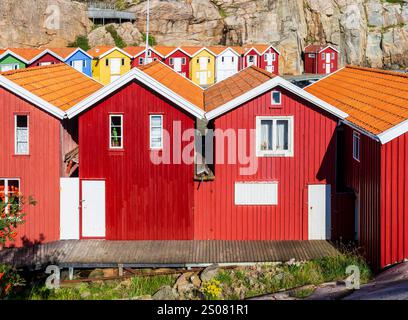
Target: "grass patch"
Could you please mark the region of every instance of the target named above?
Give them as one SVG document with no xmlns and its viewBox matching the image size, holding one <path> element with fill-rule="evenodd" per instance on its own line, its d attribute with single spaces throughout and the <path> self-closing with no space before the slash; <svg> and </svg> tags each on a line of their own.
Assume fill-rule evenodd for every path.
<svg viewBox="0 0 408 320">
<path fill-rule="evenodd" d="M 149 38 L 148 42 L 150 46 L 154 46 L 157 45 L 157 42 L 154 36 L 150 34 L 149 33 Z M 146 43 L 146 34 L 144 33 L 142 33 L 142 39 L 143 43 Z"/>
<path fill-rule="evenodd" d="M 115 43 L 115 46 L 122 49 L 123 48 L 127 46 L 126 42 L 120 37 L 113 25 L 109 25 L 105 27 L 105 30 L 110 33 Z"/>
<path fill-rule="evenodd" d="M 101 281 L 89 283 L 80 283 L 77 287 L 69 288 L 62 288 L 53 290 L 49 290 L 45 286 L 41 285 L 34 286 L 31 290 L 24 295 L 13 297 L 16 299 L 41 300 L 104 300 L 127 299 L 143 296 L 150 296 L 157 292 L 161 287 L 166 285 L 173 286 L 177 277 L 170 275 L 158 275 L 160 276 L 148 277 L 134 277 L 121 281 L 117 280 L 111 281 Z"/>
<path fill-rule="evenodd" d="M 75 41 L 73 42 L 68 44 L 68 47 L 73 47 L 78 48 L 78 47 L 85 51 L 88 51 L 90 48 L 89 41 L 87 36 L 79 35 L 81 36 L 77 36 Z"/>
</svg>

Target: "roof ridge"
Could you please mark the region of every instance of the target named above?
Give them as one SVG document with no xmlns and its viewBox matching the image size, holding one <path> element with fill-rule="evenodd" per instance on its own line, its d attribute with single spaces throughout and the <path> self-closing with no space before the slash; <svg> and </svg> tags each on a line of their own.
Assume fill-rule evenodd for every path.
<svg viewBox="0 0 408 320">
<path fill-rule="evenodd" d="M 385 70 L 376 68 L 372 68 L 364 67 L 353 65 L 347 65 L 345 68 L 358 70 L 370 72 L 383 74 L 400 77 L 404 78 L 408 78 L 408 74 L 405 74 L 400 72 L 389 70 Z"/>
</svg>

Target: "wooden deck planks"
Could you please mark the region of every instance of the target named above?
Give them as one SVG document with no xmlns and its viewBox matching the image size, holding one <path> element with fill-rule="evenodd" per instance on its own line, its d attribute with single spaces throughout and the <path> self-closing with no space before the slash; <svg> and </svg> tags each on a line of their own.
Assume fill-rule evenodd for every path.
<svg viewBox="0 0 408 320">
<path fill-rule="evenodd" d="M 120 263 L 130 265 L 174 265 L 181 266 L 195 264 L 230 263 L 274 262 L 287 261 L 294 259 L 298 261 L 314 259 L 335 255 L 339 253 L 333 245 L 326 241 L 217 241 L 213 240 L 203 241 L 118 241 L 93 240 L 66 240 L 23 248 L 11 248 L 0 251 L 0 263 L 7 263 L 19 267 L 40 268 L 50 264 L 84 266 L 112 266 Z"/>
</svg>

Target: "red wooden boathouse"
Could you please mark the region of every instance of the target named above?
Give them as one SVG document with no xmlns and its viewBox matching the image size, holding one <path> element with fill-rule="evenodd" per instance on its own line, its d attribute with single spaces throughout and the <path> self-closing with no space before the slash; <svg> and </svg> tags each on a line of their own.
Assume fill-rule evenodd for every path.
<svg viewBox="0 0 408 320">
<path fill-rule="evenodd" d="M 342 146 L 338 152 L 343 155 L 344 168 L 340 168 L 344 186 L 350 188 L 356 195 L 356 237 L 364 249 L 369 262 L 376 268 L 382 268 L 408 258 L 408 172 L 407 168 L 408 150 L 408 76 L 400 73 L 373 69 L 353 67 L 347 67 L 334 74 L 321 80 L 310 86 L 306 90 L 348 113 L 350 115 L 345 121 L 339 138 Z"/>
<path fill-rule="evenodd" d="M 314 74 L 329 74 L 334 72 L 338 70 L 338 65 L 339 53 L 337 49 L 332 46 L 328 45 L 310 45 L 305 48 L 304 59 L 304 67 L 305 73 Z"/>
</svg>

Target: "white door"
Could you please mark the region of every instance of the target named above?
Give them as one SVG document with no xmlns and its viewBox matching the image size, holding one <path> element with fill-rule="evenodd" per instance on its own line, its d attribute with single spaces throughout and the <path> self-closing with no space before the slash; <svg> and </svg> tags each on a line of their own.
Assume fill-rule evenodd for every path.
<svg viewBox="0 0 408 320">
<path fill-rule="evenodd" d="M 208 65 L 208 58 L 206 57 L 200 57 L 199 60 L 200 67 L 200 71 L 207 71 Z"/>
<path fill-rule="evenodd" d="M 206 85 L 208 82 L 207 71 L 200 71 L 199 74 L 199 81 L 200 85 Z"/>
<path fill-rule="evenodd" d="M 112 58 L 111 60 L 110 58 L 111 75 L 116 75 L 120 74 L 121 63 L 121 59 L 119 58 Z"/>
<path fill-rule="evenodd" d="M 79 239 L 79 178 L 61 178 L 60 181 L 60 239 L 62 240 L 75 239 Z"/>
<path fill-rule="evenodd" d="M 74 61 L 73 62 L 73 68 L 80 72 L 83 72 L 83 61 L 81 60 L 76 60 Z"/>
<path fill-rule="evenodd" d="M 331 72 L 331 61 L 330 59 L 331 55 L 330 53 L 326 53 L 326 74 L 330 74 Z"/>
<path fill-rule="evenodd" d="M 182 68 L 182 58 L 174 58 L 174 62 L 173 60 L 174 66 L 174 70 L 177 72 L 181 72 Z"/>
<path fill-rule="evenodd" d="M 331 185 L 319 184 L 321 185 L 308 185 L 308 230 L 309 240 L 323 240 L 330 239 L 331 235 Z"/>
<path fill-rule="evenodd" d="M 105 181 L 94 181 L 88 180 L 86 181 L 82 181 L 82 237 L 99 238 L 104 238 L 106 233 L 105 220 Z"/>
</svg>

